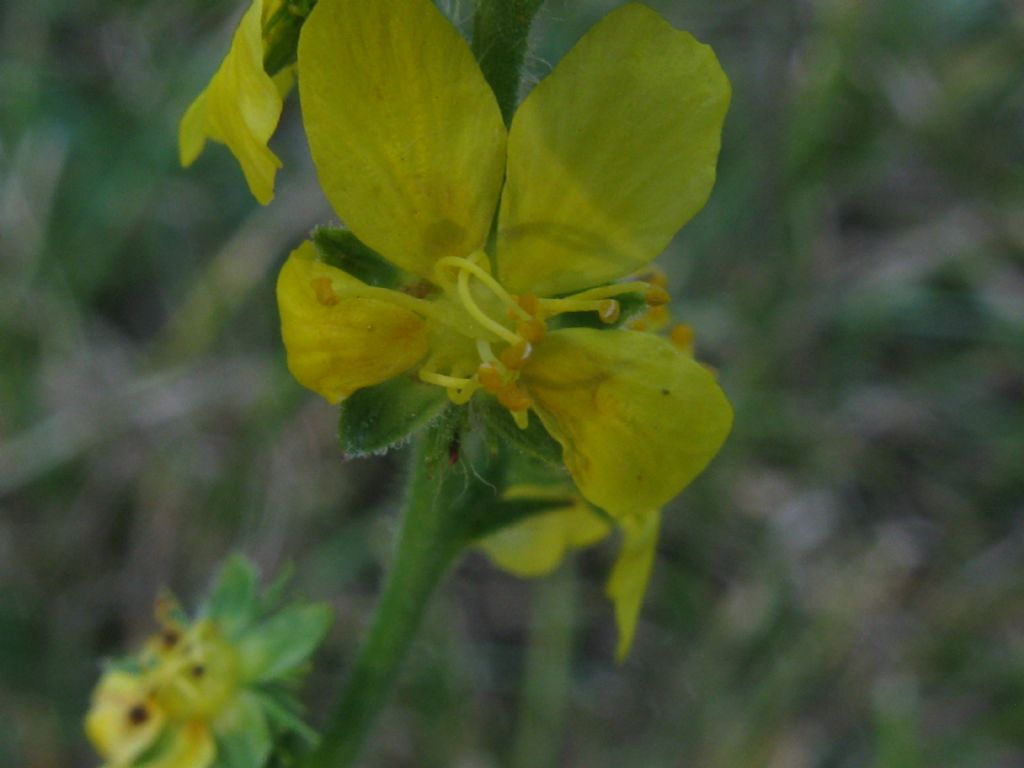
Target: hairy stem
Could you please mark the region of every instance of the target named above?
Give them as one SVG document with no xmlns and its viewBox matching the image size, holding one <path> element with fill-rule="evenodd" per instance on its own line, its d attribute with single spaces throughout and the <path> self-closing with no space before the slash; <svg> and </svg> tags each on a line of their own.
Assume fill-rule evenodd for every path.
<svg viewBox="0 0 1024 768">
<path fill-rule="evenodd" d="M 307 764 L 311 768 L 340 768 L 354 764 L 377 716 L 384 705 L 433 592 L 464 543 L 461 508 L 468 502 L 462 473 L 452 471 L 447 459 L 447 447 L 452 435 L 450 422 L 429 429 L 413 454 L 413 467 L 394 560 L 384 585 L 371 626 L 353 664 L 343 693 L 330 716 L 319 747 Z"/>
</svg>

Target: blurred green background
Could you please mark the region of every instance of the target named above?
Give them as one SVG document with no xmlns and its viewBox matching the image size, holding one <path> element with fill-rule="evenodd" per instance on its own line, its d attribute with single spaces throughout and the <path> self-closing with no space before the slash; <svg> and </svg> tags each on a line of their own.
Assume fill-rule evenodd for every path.
<svg viewBox="0 0 1024 768">
<path fill-rule="evenodd" d="M 366 766 L 463 767 L 1022 766 L 1024 750 L 1024 5 L 1008 0 L 803 0 L 791 2 L 667 0 L 650 4 L 715 48 L 735 88 L 714 195 L 659 262 L 669 272 L 676 318 L 698 328 L 698 354 L 717 367 L 737 412 L 735 431 L 713 466 L 668 510 L 652 583 L 631 659 L 615 666 L 613 613 L 601 593 L 615 544 L 578 555 L 552 578 L 528 584 L 500 574 L 478 555 L 466 557 L 436 598 L 399 688 L 370 745 Z M 176 165 L 176 120 L 225 52 L 241 3 L 84 0 L 5 0 L 0 7 L 0 765 L 36 768 L 94 765 L 79 725 L 103 656 L 126 651 L 152 628 L 152 597 L 166 584 L 193 605 L 226 552 L 240 548 L 270 572 L 293 561 L 301 595 L 333 602 L 339 618 L 307 695 L 312 720 L 322 715 L 368 619 L 390 551 L 403 455 L 347 462 L 335 445 L 336 411 L 291 381 L 285 369 L 272 290 L 277 266 L 313 224 L 333 221 L 309 165 L 296 103 L 290 101 L 274 146 L 285 162 L 273 205 L 255 205 L 229 152 L 213 145 L 188 173 Z M 526 87 L 543 77 L 581 32 L 617 2 L 550 0 L 536 25 Z M 474 10 L 466 0 L 444 6 L 463 22 Z"/>
</svg>

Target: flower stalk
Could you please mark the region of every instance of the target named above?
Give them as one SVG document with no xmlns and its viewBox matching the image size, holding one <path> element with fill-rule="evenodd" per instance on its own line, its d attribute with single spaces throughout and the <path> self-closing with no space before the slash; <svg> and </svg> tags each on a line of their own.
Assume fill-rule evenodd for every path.
<svg viewBox="0 0 1024 768">
<path fill-rule="evenodd" d="M 344 690 L 323 730 L 320 746 L 307 763 L 309 768 L 350 766 L 357 759 L 376 717 L 384 705 L 408 649 L 416 633 L 429 599 L 462 546 L 459 496 L 464 492 L 463 477 L 450 466 L 446 455 L 454 433 L 450 420 L 442 419 L 441 423 L 428 429 L 413 453 L 407 501 L 402 516 L 396 551 L 368 632 L 353 664 Z"/>
</svg>

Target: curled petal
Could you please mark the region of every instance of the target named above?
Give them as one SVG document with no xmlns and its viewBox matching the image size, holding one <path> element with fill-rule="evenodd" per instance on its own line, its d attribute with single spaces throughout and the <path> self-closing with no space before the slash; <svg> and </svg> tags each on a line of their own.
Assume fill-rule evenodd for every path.
<svg viewBox="0 0 1024 768">
<path fill-rule="evenodd" d="M 148 694 L 143 680 L 136 676 L 117 671 L 110 671 L 103 676 L 93 695 L 92 705 L 85 721 L 86 734 L 100 755 L 114 765 L 128 764 L 153 744 L 164 726 L 165 718 L 163 711 Z"/>
<path fill-rule="evenodd" d="M 240 164 L 251 192 L 261 204 L 268 204 L 273 197 L 275 176 L 282 163 L 267 145 L 277 126 L 283 106 L 283 97 L 292 86 L 294 76 L 289 68 L 274 79 L 263 68 L 263 49 L 262 26 L 263 0 L 255 0 L 242 17 L 227 55 L 207 87 L 188 108 L 179 125 L 179 150 L 181 164 L 186 167 L 193 163 L 209 139 L 226 144 Z"/>
<path fill-rule="evenodd" d="M 506 493 L 506 498 L 545 498 L 549 495 L 554 500 L 551 511 L 529 517 L 480 541 L 480 545 L 497 566 L 519 577 L 535 577 L 550 573 L 559 565 L 567 550 L 589 546 L 608 535 L 612 527 L 592 511 L 573 493 L 561 489 L 527 486 L 515 486 Z"/>
<path fill-rule="evenodd" d="M 420 276 L 430 277 L 435 261 L 445 255 L 464 256 L 482 247 L 488 234 L 503 175 L 506 134 L 495 98 L 464 40 L 430 0 L 320 0 L 303 26 L 299 44 L 300 92 L 306 133 L 321 184 L 331 205 L 358 238 L 397 265 Z"/>
<path fill-rule="evenodd" d="M 562 445 L 564 462 L 584 497 L 619 518 L 661 507 L 699 474 L 719 449 L 731 427 L 732 410 L 713 377 L 705 368 L 660 337 L 637 331 L 603 331 L 581 328 L 552 332 L 537 347 L 521 378 L 547 431 Z"/>
<path fill-rule="evenodd" d="M 658 13 L 634 2 L 618 9 L 594 26 L 525 100 L 516 113 L 509 133 L 507 181 L 502 197 L 498 231 L 497 258 L 500 279 L 512 292 L 545 295 L 571 292 L 615 279 L 646 265 L 665 248 L 675 233 L 703 206 L 714 183 L 721 130 L 732 91 L 712 50 L 685 32 L 672 28 Z"/>
<path fill-rule="evenodd" d="M 616 652 L 618 661 L 624 660 L 632 645 L 640 609 L 650 578 L 659 532 L 661 515 L 659 510 L 650 512 L 625 518 L 621 522 L 623 533 L 622 549 L 606 585 L 606 594 L 613 601 L 619 635 Z"/>
<path fill-rule="evenodd" d="M 277 283 L 277 295 L 282 331 L 290 371 L 300 383 L 336 404 L 358 389 L 383 382 L 407 370 L 421 360 L 428 351 L 427 323 L 417 313 L 401 304 L 416 300 L 392 290 L 371 287 L 342 271 L 315 260 L 315 246 L 307 241 L 293 253 L 282 268 Z"/>
</svg>

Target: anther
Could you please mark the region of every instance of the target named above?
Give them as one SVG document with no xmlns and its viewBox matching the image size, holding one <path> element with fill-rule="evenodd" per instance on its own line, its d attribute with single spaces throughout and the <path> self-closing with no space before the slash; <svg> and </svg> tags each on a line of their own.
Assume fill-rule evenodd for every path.
<svg viewBox="0 0 1024 768">
<path fill-rule="evenodd" d="M 613 299 L 607 299 L 599 301 L 598 313 L 600 320 L 606 324 L 613 324 L 619 319 L 621 312 L 621 307 L 619 302 Z"/>
<path fill-rule="evenodd" d="M 526 393 L 518 386 L 514 384 L 509 384 L 502 387 L 496 394 L 499 403 L 504 407 L 514 412 L 519 411 L 524 411 L 532 406 L 532 401 Z"/>
<path fill-rule="evenodd" d="M 537 296 L 532 294 L 515 296 L 516 303 L 525 311 L 532 316 L 536 317 L 539 307 L 539 301 Z"/>
<path fill-rule="evenodd" d="M 666 289 L 658 285 L 653 285 L 645 292 L 645 301 L 650 306 L 662 306 L 670 302 L 670 296 Z"/>
<path fill-rule="evenodd" d="M 505 348 L 500 355 L 500 362 L 507 368 L 511 370 L 517 370 L 521 369 L 532 353 L 533 349 L 531 344 L 525 340 L 515 345 L 511 345 Z"/>
<path fill-rule="evenodd" d="M 531 344 L 535 344 L 542 340 L 546 332 L 545 324 L 540 319 L 534 319 L 530 321 L 523 321 L 517 324 L 516 333 L 522 338 Z"/>
<path fill-rule="evenodd" d="M 477 373 L 478 380 L 485 390 L 493 394 L 497 394 L 502 390 L 505 385 L 503 378 L 497 367 L 489 363 L 484 363 L 479 366 Z"/>
<path fill-rule="evenodd" d="M 692 356 L 694 349 L 694 342 L 695 334 L 692 326 L 684 324 L 678 324 L 671 329 L 670 336 L 671 343 L 684 353 Z"/>
<path fill-rule="evenodd" d="M 332 287 L 330 279 L 326 277 L 318 277 L 311 281 L 311 287 L 313 288 L 317 302 L 323 306 L 327 307 L 337 305 L 339 300 Z"/>
</svg>

